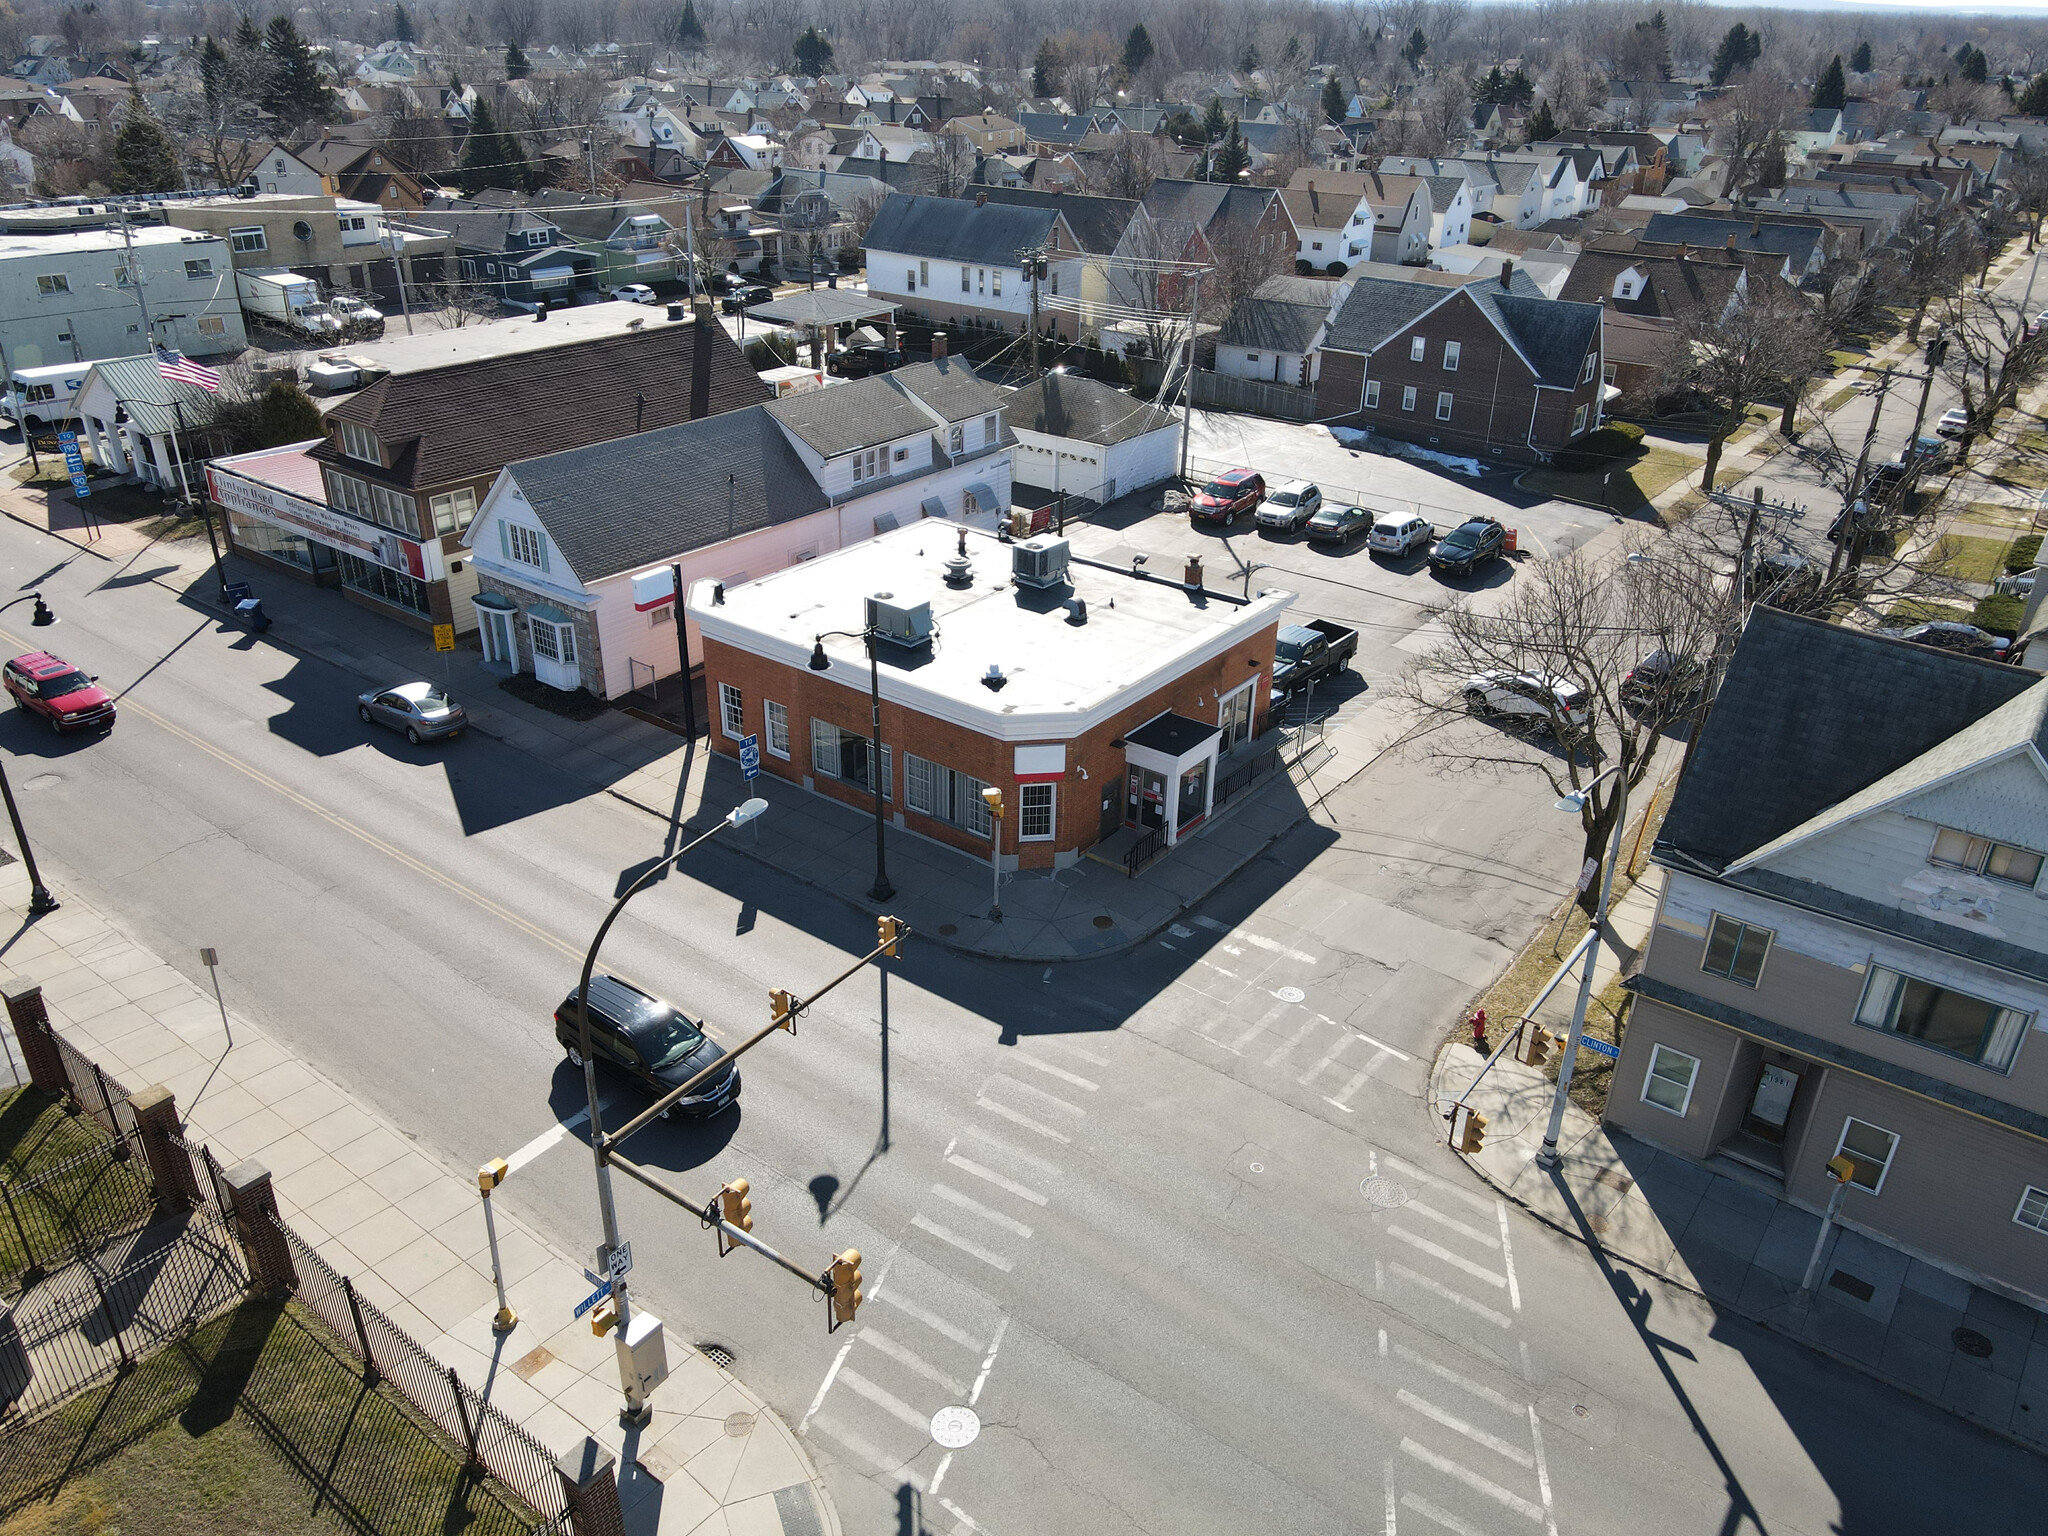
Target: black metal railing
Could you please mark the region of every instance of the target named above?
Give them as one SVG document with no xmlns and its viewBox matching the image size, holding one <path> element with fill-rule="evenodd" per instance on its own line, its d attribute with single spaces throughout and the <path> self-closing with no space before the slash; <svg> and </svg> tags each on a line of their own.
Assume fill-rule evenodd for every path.
<svg viewBox="0 0 2048 1536">
<path fill-rule="evenodd" d="M 156 1212 L 155 1193 L 146 1163 L 127 1138 L 116 1138 L 19 1180 L 0 1182 L 0 1294 L 9 1294 L 112 1236 L 145 1226 Z"/>
<path fill-rule="evenodd" d="M 1163 828 L 1142 829 L 1137 839 L 1125 852 L 1123 858 L 1128 875 L 1133 877 L 1165 849 L 1165 833 Z"/>
</svg>

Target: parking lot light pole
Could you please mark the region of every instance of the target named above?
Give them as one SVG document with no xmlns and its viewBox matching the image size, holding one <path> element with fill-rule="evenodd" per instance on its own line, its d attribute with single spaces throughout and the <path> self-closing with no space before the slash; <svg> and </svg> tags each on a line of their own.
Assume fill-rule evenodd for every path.
<svg viewBox="0 0 2048 1536">
<path fill-rule="evenodd" d="M 43 883 L 4 768 L 4 763 L 0 763 L 0 791 L 32 886 L 29 910 L 31 916 L 45 915 L 58 909 L 61 904 Z M 0 605 L 0 612 L 24 602 L 34 601 L 35 606 L 30 627 L 44 628 L 54 625 L 59 621 L 37 591 Z"/>
<path fill-rule="evenodd" d="M 1584 965 L 1569 1031 L 1559 1061 L 1557 1083 L 1543 1144 L 1536 1156 L 1538 1166 L 1555 1171 L 1561 1163 L 1558 1144 L 1580 1041 L 1591 998 L 1593 980 L 1602 937 L 1605 930 L 1614 875 L 1619 862 L 1619 847 L 1626 824 L 1628 780 L 1624 765 L 1619 763 L 1598 775 L 1583 788 L 1556 801 L 1557 810 L 1575 812 L 1582 810 L 1594 787 L 1609 774 L 1617 775 L 1617 813 L 1609 837 L 1610 843 L 1589 942 L 1584 952 Z"/>
<path fill-rule="evenodd" d="M 586 1091 L 591 1143 L 606 1256 L 619 1250 L 621 1242 L 598 1094 L 588 997 L 588 990 L 596 959 L 609 930 L 633 898 L 694 849 L 724 829 L 751 821 L 767 809 L 767 801 L 756 798 L 747 800 L 678 851 L 655 862 L 619 896 L 598 929 L 587 952 L 576 992 L 580 1055 Z M 626 1402 L 621 1417 L 642 1424 L 650 1410 L 624 1351 L 620 1353 L 621 1380 Z M 630 1318 L 627 1283 L 623 1273 L 612 1278 L 612 1292 L 618 1336 L 624 1339 Z"/>
</svg>

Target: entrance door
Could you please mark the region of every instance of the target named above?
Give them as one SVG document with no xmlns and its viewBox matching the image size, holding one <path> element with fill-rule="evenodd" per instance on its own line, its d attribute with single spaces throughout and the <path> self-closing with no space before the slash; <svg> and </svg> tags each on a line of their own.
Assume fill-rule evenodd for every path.
<svg viewBox="0 0 2048 1536">
<path fill-rule="evenodd" d="M 1764 1064 L 1743 1126 L 1746 1131 L 1774 1144 L 1782 1144 L 1788 1115 L 1800 1081 L 1799 1073 L 1775 1065 Z"/>
<path fill-rule="evenodd" d="M 1256 685 L 1247 685 L 1223 700 L 1219 721 L 1221 732 L 1220 753 L 1228 754 L 1249 737 L 1253 697 Z"/>
<path fill-rule="evenodd" d="M 1101 813 L 1097 841 L 1111 838 L 1123 825 L 1123 812 L 1114 788 L 1106 788 L 1102 798 Z"/>
<path fill-rule="evenodd" d="M 1166 819 L 1166 781 L 1164 775 L 1154 770 L 1132 767 L 1128 772 L 1125 824 L 1148 829 L 1164 828 Z"/>
<path fill-rule="evenodd" d="M 486 661 L 508 663 L 516 666 L 516 654 L 512 641 L 510 615 L 500 610 L 479 608 L 481 639 Z"/>
<path fill-rule="evenodd" d="M 1179 834 L 1184 834 L 1203 819 L 1207 811 L 1207 793 L 1209 764 L 1206 759 L 1186 769 L 1181 774 L 1178 787 L 1178 804 L 1176 822 Z"/>
</svg>

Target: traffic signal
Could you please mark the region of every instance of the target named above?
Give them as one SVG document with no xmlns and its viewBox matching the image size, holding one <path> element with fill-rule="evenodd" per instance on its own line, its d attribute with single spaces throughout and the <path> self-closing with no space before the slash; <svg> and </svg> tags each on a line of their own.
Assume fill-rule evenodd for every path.
<svg viewBox="0 0 2048 1536">
<path fill-rule="evenodd" d="M 899 918 L 887 916 L 877 918 L 877 935 L 878 947 L 883 954 L 893 958 L 900 957 L 900 944 L 906 927 Z"/>
<path fill-rule="evenodd" d="M 770 988 L 771 1020 L 794 1034 L 796 1007 L 796 999 L 788 989 Z"/>
<path fill-rule="evenodd" d="M 831 1316 L 828 1325 L 828 1332 L 835 1330 L 838 1325 L 854 1321 L 858 1309 L 864 1298 L 860 1288 L 862 1278 L 860 1269 L 861 1255 L 858 1249 L 849 1249 L 833 1258 L 829 1271 Z"/>
<path fill-rule="evenodd" d="M 1538 1027 L 1531 1026 L 1525 1059 L 1528 1065 L 1539 1067 L 1546 1062 L 1553 1039 L 1548 1032 Z"/>
<path fill-rule="evenodd" d="M 750 1183 L 744 1178 L 738 1178 L 722 1186 L 717 1196 L 721 1219 L 727 1224 L 742 1231 L 751 1232 L 753 1224 L 751 1216 Z M 731 1240 L 723 1228 L 717 1228 L 720 1256 L 743 1245 Z"/>
<path fill-rule="evenodd" d="M 1475 1154 L 1482 1150 L 1488 1118 L 1473 1109 L 1467 1109 L 1463 1134 L 1459 1146 L 1460 1151 L 1467 1154 Z"/>
<path fill-rule="evenodd" d="M 601 1338 L 617 1325 L 617 1309 L 615 1300 L 608 1297 L 591 1312 L 591 1328 L 594 1336 Z"/>
<path fill-rule="evenodd" d="M 495 1158 L 479 1167 L 478 1176 L 479 1188 L 486 1197 L 498 1186 L 509 1173 L 509 1165 L 505 1158 Z"/>
<path fill-rule="evenodd" d="M 1004 802 L 1002 790 L 992 786 L 983 788 L 981 794 L 993 819 L 999 821 L 1004 818 Z"/>
</svg>

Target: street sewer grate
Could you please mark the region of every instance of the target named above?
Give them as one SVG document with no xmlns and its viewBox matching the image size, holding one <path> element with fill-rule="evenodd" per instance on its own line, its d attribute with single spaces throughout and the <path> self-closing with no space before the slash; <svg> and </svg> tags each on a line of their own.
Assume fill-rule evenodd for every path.
<svg viewBox="0 0 2048 1536">
<path fill-rule="evenodd" d="M 1107 914 L 1100 914 L 1093 918 L 1093 925 L 1098 929 L 1106 930 L 1112 928 L 1115 924 L 1115 919 Z"/>
<path fill-rule="evenodd" d="M 728 1415 L 723 1422 L 724 1433 L 729 1437 L 739 1439 L 747 1438 L 754 1431 L 757 1416 L 753 1413 L 741 1411 Z"/>
<path fill-rule="evenodd" d="M 1988 1358 L 1994 1353 L 1994 1346 L 1989 1338 L 1976 1330 L 1965 1327 L 1959 1327 L 1952 1331 L 1952 1340 L 1959 1353 L 1975 1358 Z"/>
<path fill-rule="evenodd" d="M 1410 1202 L 1413 1194 L 1406 1186 L 1379 1175 L 1371 1175 L 1361 1182 L 1360 1191 L 1369 1203 L 1378 1209 L 1389 1210 L 1401 1208 Z"/>
<path fill-rule="evenodd" d="M 1832 1288 L 1839 1290 L 1863 1302 L 1872 1301 L 1876 1288 L 1871 1284 L 1842 1270 L 1838 1269 L 1831 1273 L 1828 1283 Z"/>
<path fill-rule="evenodd" d="M 720 1369 L 729 1370 L 733 1367 L 736 1357 L 734 1352 L 731 1348 L 720 1343 L 709 1341 L 701 1341 L 695 1346 L 699 1353 Z"/>
</svg>

